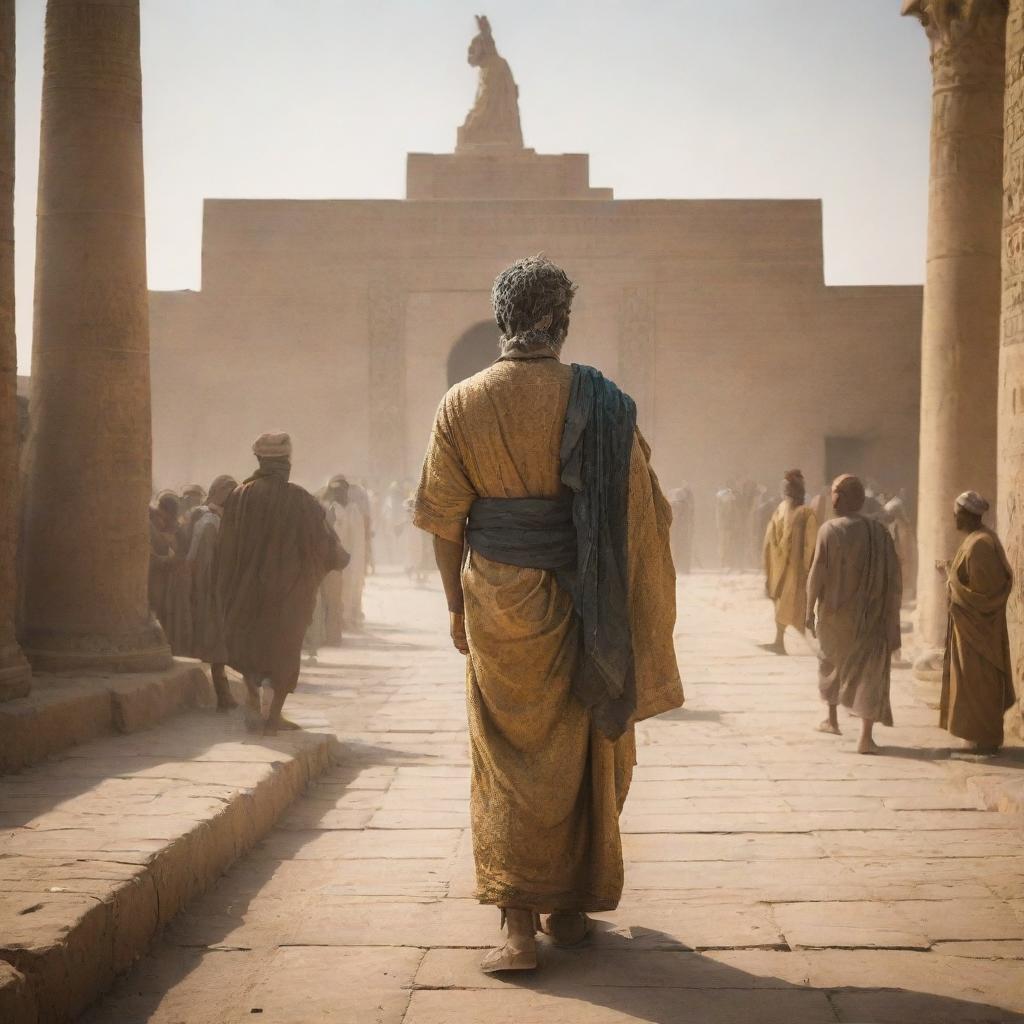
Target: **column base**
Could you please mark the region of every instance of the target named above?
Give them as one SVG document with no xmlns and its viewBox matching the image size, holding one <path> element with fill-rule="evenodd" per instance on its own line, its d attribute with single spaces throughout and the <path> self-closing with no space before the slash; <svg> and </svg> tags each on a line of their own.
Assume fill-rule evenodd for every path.
<svg viewBox="0 0 1024 1024">
<path fill-rule="evenodd" d="M 22 648 L 35 672 L 77 672 L 83 674 L 146 672 L 161 671 L 170 668 L 173 662 L 171 650 L 160 626 L 153 622 L 142 629 L 131 633 L 113 634 L 79 634 L 28 629 L 22 638 Z"/>
<path fill-rule="evenodd" d="M 17 645 L 12 644 L 0 650 L 0 702 L 21 698 L 27 696 L 31 689 L 31 667 Z"/>
<path fill-rule="evenodd" d="M 932 648 L 921 651 L 914 660 L 912 672 L 915 679 L 915 695 L 918 700 L 932 708 L 940 707 L 944 657 L 945 650 Z"/>
</svg>

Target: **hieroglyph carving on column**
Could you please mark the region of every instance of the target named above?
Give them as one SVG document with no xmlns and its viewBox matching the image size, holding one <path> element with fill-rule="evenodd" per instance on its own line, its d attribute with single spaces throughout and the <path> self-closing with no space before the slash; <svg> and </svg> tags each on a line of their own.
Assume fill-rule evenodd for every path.
<svg viewBox="0 0 1024 1024">
<path fill-rule="evenodd" d="M 1024 0 L 1011 0 L 1007 25 L 1004 139 L 1004 192 L 1002 314 L 999 378 L 1000 382 L 998 463 L 999 489 L 998 524 L 1016 580 L 1008 608 L 1014 676 L 1019 700 L 1024 694 Z M 1018 703 L 1018 732 L 1024 722 Z"/>
<path fill-rule="evenodd" d="M 30 669 L 15 640 L 15 613 L 17 601 L 18 461 L 17 365 L 14 308 L 14 230 L 13 219 L 15 152 L 15 0 L 0 0 L 0 701 L 28 694 L 30 684 Z"/>
<path fill-rule="evenodd" d="M 371 472 L 382 478 L 401 480 L 405 475 L 405 394 L 406 382 L 405 333 L 406 293 L 392 284 L 374 284 L 368 290 L 368 316 L 370 395 L 369 412 Z"/>
<path fill-rule="evenodd" d="M 149 533 L 147 510 L 151 495 L 151 442 L 148 310 L 142 145 L 139 0 L 47 0 L 38 205 L 32 411 L 28 449 L 25 610 L 21 641 L 37 669 L 116 671 L 158 670 L 171 665 L 169 648 L 150 611 L 147 592 Z"/>
<path fill-rule="evenodd" d="M 639 425 L 650 439 L 653 432 L 655 413 L 656 337 L 655 286 L 647 284 L 625 286 L 622 293 L 619 321 L 618 368 L 618 383 L 637 403 Z"/>
<path fill-rule="evenodd" d="M 956 494 L 970 488 L 992 495 L 995 489 L 1002 183 L 1004 50 L 1006 15 L 1005 0 L 905 0 L 902 11 L 922 21 L 930 41 L 933 82 L 927 259 L 922 337 L 921 415 L 919 494 L 919 559 L 915 670 L 920 678 L 935 680 L 940 675 L 947 616 L 945 577 L 936 570 L 936 561 L 950 559 L 959 545 L 951 509 Z"/>
</svg>

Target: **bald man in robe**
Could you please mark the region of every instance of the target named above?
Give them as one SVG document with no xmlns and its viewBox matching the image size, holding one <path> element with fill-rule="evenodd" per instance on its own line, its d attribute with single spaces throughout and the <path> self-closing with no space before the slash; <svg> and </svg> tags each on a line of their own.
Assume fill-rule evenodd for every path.
<svg viewBox="0 0 1024 1024">
<path fill-rule="evenodd" d="M 806 490 L 803 474 L 799 469 L 786 472 L 783 483 L 783 499 L 774 513 L 763 536 L 763 558 L 767 595 L 774 603 L 776 630 L 775 642 L 766 648 L 777 655 L 785 655 L 784 633 L 789 626 L 804 634 L 806 621 L 806 589 L 808 573 L 814 556 L 818 526 L 812 509 L 805 504 Z"/>
<path fill-rule="evenodd" d="M 1002 747 L 1005 712 L 1015 701 L 1005 607 L 1013 585 L 1013 574 L 999 537 L 981 520 L 990 503 L 976 492 L 968 491 L 956 498 L 954 512 L 957 530 L 966 535 L 948 570 L 949 620 L 940 709 L 940 725 L 969 744 L 962 752 L 971 755 L 993 755 Z"/>
<path fill-rule="evenodd" d="M 823 732 L 840 735 L 837 710 L 840 703 L 861 720 L 861 734 L 857 749 L 860 754 L 876 754 L 880 749 L 873 740 L 873 724 L 893 725 L 890 698 L 891 655 L 901 647 L 900 610 L 902 587 L 899 562 L 892 538 L 883 524 L 862 514 L 866 489 L 858 478 L 843 474 L 832 485 L 832 504 L 836 516 L 821 526 L 807 584 L 808 630 L 819 639 L 819 690 L 828 707 L 828 718 L 817 727 Z"/>
</svg>

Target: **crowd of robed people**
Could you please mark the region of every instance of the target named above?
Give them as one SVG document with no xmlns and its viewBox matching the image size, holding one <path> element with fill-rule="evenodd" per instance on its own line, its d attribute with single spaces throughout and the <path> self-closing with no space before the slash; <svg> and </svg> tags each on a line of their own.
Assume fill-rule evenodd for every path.
<svg viewBox="0 0 1024 1024">
<path fill-rule="evenodd" d="M 806 502 L 804 479 L 799 469 L 785 473 L 782 498 L 763 536 L 763 556 L 767 595 L 774 602 L 776 637 L 767 649 L 786 655 L 784 636 L 787 627 L 817 639 L 820 693 L 829 713 L 818 729 L 839 736 L 838 706 L 843 706 L 862 721 L 858 752 L 879 753 L 873 734 L 874 724 L 893 725 L 890 690 L 892 660 L 902 645 L 900 611 L 906 584 L 916 573 L 916 548 L 911 524 L 900 499 L 869 505 L 865 485 L 849 473 L 834 480 L 825 517 Z M 938 724 L 968 744 L 956 754 L 972 756 L 996 754 L 1003 743 L 1005 713 L 1015 701 L 1005 608 L 1013 586 L 1013 574 L 999 537 L 982 520 L 990 503 L 973 490 L 959 494 L 950 513 L 963 540 L 954 558 L 934 566 L 947 579 L 948 623 Z"/>
<path fill-rule="evenodd" d="M 373 495 L 341 474 L 332 477 L 314 497 L 291 481 L 291 441 L 287 433 L 262 434 L 253 447 L 258 469 L 240 487 L 234 476 L 217 476 L 206 493 L 197 485 L 159 493 L 150 510 L 149 600 L 175 655 L 196 658 L 208 664 L 219 710 L 235 708 L 225 666 L 238 670 L 246 683 L 248 724 L 268 732 L 295 726 L 280 714 L 286 695 L 296 687 L 302 650 L 314 661 L 319 647 L 341 645 L 345 631 L 360 631 L 365 617 L 362 605 L 366 574 L 373 572 Z M 390 492 L 380 504 L 381 520 L 413 534 L 409 510 L 399 508 Z"/>
<path fill-rule="evenodd" d="M 451 388 L 438 409 L 415 497 L 405 507 L 416 526 L 430 534 L 449 612 L 452 645 L 466 660 L 472 837 L 478 901 L 499 907 L 506 938 L 482 959 L 486 972 L 530 970 L 538 966 L 537 932 L 544 931 L 557 946 L 585 942 L 592 912 L 616 908 L 625 882 L 619 819 L 636 763 L 635 725 L 683 704 L 683 692 L 674 647 L 676 574 L 671 555 L 672 510 L 650 465 L 650 449 L 637 427 L 635 403 L 594 368 L 561 362 L 576 287 L 561 268 L 541 256 L 518 261 L 499 275 L 491 292 L 500 345 L 494 365 Z M 298 679 L 302 646 L 315 615 L 324 577 L 349 563 L 324 503 L 289 481 L 292 448 L 287 434 L 260 436 L 253 448 L 260 467 L 243 485 L 210 492 L 219 524 L 211 575 L 225 661 L 244 675 L 253 719 L 259 716 L 259 687 L 268 683 L 273 703 L 260 722 L 269 733 L 284 725 L 280 709 Z M 805 604 L 794 625 L 818 633 L 822 651 L 822 692 L 831 708 L 840 702 L 870 722 L 887 720 L 889 655 L 899 646 L 900 571 L 892 536 L 878 520 L 861 515 L 866 495 L 858 479 L 844 475 L 831 488 L 835 516 L 817 532 L 810 565 L 799 544 L 778 561 L 781 573 L 799 573 L 782 591 Z M 992 651 L 1006 632 L 998 597 L 1010 577 L 997 539 L 981 525 L 981 498 L 966 494 L 956 507 L 968 539 L 949 569 L 952 604 L 947 720 L 954 721 L 979 672 L 1006 690 Z M 794 490 L 774 515 L 795 519 L 804 499 Z M 181 525 L 167 502 L 166 534 Z M 340 497 L 333 479 L 324 496 L 328 503 Z"/>
</svg>

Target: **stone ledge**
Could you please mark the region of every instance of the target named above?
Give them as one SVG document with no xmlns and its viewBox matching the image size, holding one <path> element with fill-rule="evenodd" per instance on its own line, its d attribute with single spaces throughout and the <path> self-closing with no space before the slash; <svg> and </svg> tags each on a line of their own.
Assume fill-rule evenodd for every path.
<svg viewBox="0 0 1024 1024">
<path fill-rule="evenodd" d="M 34 676 L 31 694 L 0 704 L 0 774 L 18 770 L 79 744 L 116 732 L 130 733 L 153 726 L 179 711 L 212 702 L 211 686 L 200 663 L 187 659 L 178 659 L 172 668 L 163 672 L 97 676 L 38 674 Z"/>
<path fill-rule="evenodd" d="M 34 994 L 24 975 L 4 961 L 0 961 L 0 1020 L 7 1024 L 37 1024 L 38 1014 Z"/>
<path fill-rule="evenodd" d="M 0 780 L 0 1018 L 7 1024 L 57 1024 L 74 1019 L 144 952 L 163 926 L 271 829 L 286 807 L 328 766 L 330 735 L 300 732 L 265 740 L 246 735 L 239 718 L 195 712 L 133 737 L 112 737 L 77 747 L 65 757 Z"/>
</svg>

